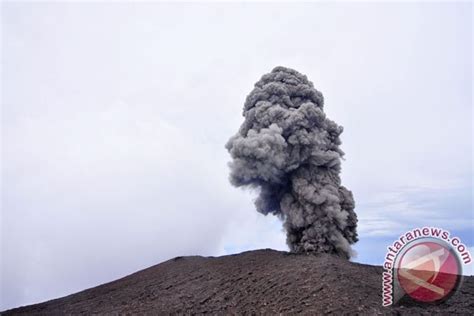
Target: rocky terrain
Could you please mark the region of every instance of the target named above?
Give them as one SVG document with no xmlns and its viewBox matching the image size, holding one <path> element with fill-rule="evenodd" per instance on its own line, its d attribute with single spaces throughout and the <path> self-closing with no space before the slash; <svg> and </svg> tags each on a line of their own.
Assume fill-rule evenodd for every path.
<svg viewBox="0 0 474 316">
<path fill-rule="evenodd" d="M 398 315 L 413 314 L 464 314 L 474 314 L 474 277 L 465 277 L 461 288 L 448 301 L 438 305 L 422 306 L 408 302 L 399 306 L 386 308 L 381 305 L 382 267 L 354 263 L 329 255 L 300 255 L 270 250 L 258 250 L 220 257 L 202 257 L 198 256 L 178 257 L 112 282 L 71 295 L 42 303 L 5 311 L 2 315 L 127 314 L 291 314 L 299 313 L 308 314 L 354 314 L 367 315 L 390 314 Z"/>
</svg>

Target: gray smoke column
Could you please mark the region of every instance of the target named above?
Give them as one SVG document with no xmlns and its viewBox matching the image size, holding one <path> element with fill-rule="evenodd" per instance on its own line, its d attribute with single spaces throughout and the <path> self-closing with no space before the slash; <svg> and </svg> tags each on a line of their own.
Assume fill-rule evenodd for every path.
<svg viewBox="0 0 474 316">
<path fill-rule="evenodd" d="M 339 136 L 342 132 L 343 128 L 327 118 L 323 110 L 323 96 L 305 76 L 294 70 L 283 67 L 276 67 L 272 72 L 263 76 L 257 83 L 246 99 L 243 112 L 245 119 L 237 134 L 230 138 L 226 146 L 233 159 L 229 164 L 231 172 L 230 181 L 236 187 L 246 186 L 259 189 L 259 195 L 255 202 L 256 210 L 266 215 L 270 213 L 278 216 L 283 220 L 287 235 L 287 242 L 292 252 L 313 252 L 332 253 L 349 259 L 352 253 L 350 245 L 358 240 L 356 231 L 357 217 L 354 211 L 354 201 L 351 191 L 342 186 L 340 178 L 342 151 L 339 147 L 341 143 Z"/>
</svg>

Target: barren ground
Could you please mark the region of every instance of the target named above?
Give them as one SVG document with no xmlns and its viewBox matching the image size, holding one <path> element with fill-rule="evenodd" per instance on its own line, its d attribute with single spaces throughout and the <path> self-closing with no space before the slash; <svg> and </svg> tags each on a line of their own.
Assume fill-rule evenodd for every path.
<svg viewBox="0 0 474 316">
<path fill-rule="evenodd" d="M 299 255 L 271 250 L 257 250 L 234 255 L 219 257 L 178 257 L 112 282 L 55 300 L 10 310 L 1 314 L 8 315 L 24 314 L 45 315 L 84 314 L 199 314 L 203 313 L 220 314 L 292 314 L 296 313 L 313 314 L 329 313 L 334 314 L 359 314 L 363 315 L 386 314 L 474 314 L 474 277 L 465 277 L 461 289 L 445 303 L 427 307 L 409 303 L 401 306 L 386 308 L 381 306 L 382 267 L 354 263 L 329 255 Z"/>
</svg>

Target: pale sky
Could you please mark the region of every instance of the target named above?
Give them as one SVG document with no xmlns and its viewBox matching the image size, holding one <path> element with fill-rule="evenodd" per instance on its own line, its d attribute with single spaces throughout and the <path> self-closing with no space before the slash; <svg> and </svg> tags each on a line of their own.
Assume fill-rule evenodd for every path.
<svg viewBox="0 0 474 316">
<path fill-rule="evenodd" d="M 360 225 L 356 262 L 381 264 L 388 245 L 407 230 L 427 224 L 442 227 L 461 237 L 466 246 L 474 247 L 472 164 L 472 8 L 470 3 L 375 4 L 371 3 L 268 4 L 64 3 L 43 4 L 2 2 L 1 77 L 2 100 L 1 295 L 0 310 L 55 298 L 107 282 L 171 258 L 186 255 L 221 255 L 259 248 L 287 249 L 280 221 L 256 213 L 253 204 L 256 192 L 238 190 L 229 184 L 227 162 L 231 159 L 223 146 L 241 125 L 243 101 L 260 77 L 280 64 L 303 72 L 325 96 L 326 115 L 344 127 L 342 150 L 346 152 L 342 175 L 343 184 L 353 191 Z"/>
</svg>

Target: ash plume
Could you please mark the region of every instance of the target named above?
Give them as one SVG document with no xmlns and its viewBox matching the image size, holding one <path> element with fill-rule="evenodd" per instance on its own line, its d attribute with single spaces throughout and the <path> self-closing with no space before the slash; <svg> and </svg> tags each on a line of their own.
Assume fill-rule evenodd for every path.
<svg viewBox="0 0 474 316">
<path fill-rule="evenodd" d="M 295 70 L 283 67 L 276 67 L 257 82 L 245 101 L 243 115 L 245 119 L 237 134 L 230 138 L 226 146 L 233 160 L 229 164 L 231 172 L 230 181 L 236 187 L 250 187 L 259 189 L 259 195 L 255 202 L 256 210 L 266 215 L 270 213 L 279 216 L 284 222 L 284 227 L 287 233 L 287 243 L 293 252 L 315 252 L 332 253 L 349 259 L 352 253 L 350 245 L 358 240 L 356 231 L 357 217 L 354 211 L 355 204 L 351 191 L 342 186 L 340 178 L 342 151 L 339 147 L 341 143 L 339 136 L 342 132 L 343 128 L 327 118 L 323 110 L 323 96 L 306 77 Z"/>
</svg>

